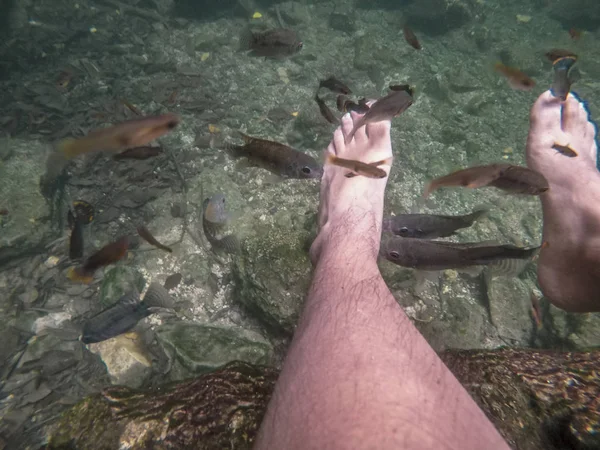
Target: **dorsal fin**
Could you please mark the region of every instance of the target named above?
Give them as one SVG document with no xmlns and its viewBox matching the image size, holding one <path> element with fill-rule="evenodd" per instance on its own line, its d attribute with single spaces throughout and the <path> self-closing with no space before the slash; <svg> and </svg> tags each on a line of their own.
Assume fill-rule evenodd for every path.
<svg viewBox="0 0 600 450">
<path fill-rule="evenodd" d="M 254 140 L 254 138 L 243 133 L 244 132 L 238 131 L 239 134 L 246 144 L 248 144 Z"/>
</svg>

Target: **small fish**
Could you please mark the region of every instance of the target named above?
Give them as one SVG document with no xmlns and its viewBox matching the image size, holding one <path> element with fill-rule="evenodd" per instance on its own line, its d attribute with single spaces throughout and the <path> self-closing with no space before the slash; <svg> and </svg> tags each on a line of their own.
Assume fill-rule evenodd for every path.
<svg viewBox="0 0 600 450">
<path fill-rule="evenodd" d="M 73 73 L 68 70 L 64 70 L 59 73 L 59 74 L 55 82 L 55 86 L 56 86 L 58 90 L 63 91 L 63 92 L 67 90 L 70 83 L 73 77 Z"/>
<path fill-rule="evenodd" d="M 564 58 L 568 58 L 576 60 L 578 59 L 577 55 L 573 52 L 565 49 L 553 48 L 545 53 L 546 58 L 553 64 L 558 60 Z"/>
<path fill-rule="evenodd" d="M 321 114 L 329 123 L 334 124 L 334 125 L 339 124 L 339 119 L 337 119 L 331 110 L 325 103 L 318 95 L 319 94 L 315 94 L 315 100 L 317 103 L 319 107 Z"/>
<path fill-rule="evenodd" d="M 169 290 L 173 289 L 179 285 L 182 279 L 182 274 L 180 273 L 176 273 L 167 277 L 163 285 L 165 289 Z"/>
<path fill-rule="evenodd" d="M 368 164 L 360 161 L 340 158 L 332 154 L 328 153 L 326 157 L 326 163 L 346 168 L 351 170 L 351 172 L 344 175 L 349 178 L 357 175 L 361 175 L 370 178 L 383 178 L 387 176 L 386 171 L 376 166 L 384 164 L 390 164 L 391 158 Z"/>
<path fill-rule="evenodd" d="M 260 32 L 247 32 L 240 40 L 241 46 L 243 50 L 250 50 L 250 56 L 277 58 L 281 58 L 292 55 L 302 50 L 303 44 L 298 38 L 296 32 L 290 29 L 278 28 Z"/>
<path fill-rule="evenodd" d="M 385 96 L 377 100 L 359 120 L 355 123 L 351 132 L 345 137 L 346 145 L 351 141 L 356 131 L 363 126 L 369 123 L 373 123 L 391 119 L 405 111 L 413 102 L 412 98 L 406 91 L 393 91 Z"/>
<path fill-rule="evenodd" d="M 157 146 L 142 146 L 128 149 L 123 152 L 114 155 L 113 158 L 115 160 L 134 159 L 139 160 L 145 160 L 157 156 L 162 153 L 162 148 Z"/>
<path fill-rule="evenodd" d="M 553 95 L 565 101 L 572 85 L 572 81 L 569 76 L 571 69 L 577 60 L 576 56 L 565 56 L 554 60 L 553 65 L 554 76 L 551 91 Z"/>
<path fill-rule="evenodd" d="M 577 157 L 578 155 L 577 151 L 573 149 L 570 145 L 571 144 L 564 145 L 554 142 L 552 148 L 556 150 L 562 154 L 569 157 Z"/>
<path fill-rule="evenodd" d="M 231 234 L 225 234 L 229 217 L 225 208 L 225 198 L 223 194 L 218 193 L 204 200 L 203 207 L 202 223 L 204 232 L 207 239 L 213 248 L 224 250 L 227 253 L 233 254 L 238 252 L 240 248 L 240 244 L 235 235 Z"/>
<path fill-rule="evenodd" d="M 423 214 L 402 214 L 383 219 L 382 226 L 382 231 L 387 231 L 399 236 L 412 238 L 429 239 L 452 236 L 459 229 L 470 227 L 474 222 L 487 214 L 488 210 L 483 208 L 466 215 L 458 216 L 454 216 Z"/>
<path fill-rule="evenodd" d="M 165 245 L 160 243 L 150 232 L 144 225 L 137 227 L 137 231 L 140 236 L 150 244 L 158 248 L 167 252 L 172 253 L 172 249 Z"/>
<path fill-rule="evenodd" d="M 73 223 L 69 243 L 69 258 L 72 260 L 78 259 L 83 257 L 84 251 L 84 236 L 83 223 L 79 219 L 75 217 L 70 209 L 68 212 L 68 222 Z"/>
<path fill-rule="evenodd" d="M 126 256 L 129 245 L 129 239 L 125 236 L 112 243 L 108 244 L 92 255 L 79 267 L 71 267 L 67 274 L 68 278 L 74 281 L 80 282 L 88 284 L 92 281 L 94 273 L 100 268 L 111 264 L 117 262 Z"/>
<path fill-rule="evenodd" d="M 73 227 L 75 223 L 75 219 L 86 225 L 92 222 L 94 218 L 95 213 L 95 209 L 89 202 L 82 200 L 75 200 L 72 205 L 72 210 L 68 211 L 72 214 L 68 214 L 68 223 L 69 227 Z"/>
<path fill-rule="evenodd" d="M 402 84 L 398 85 L 389 85 L 389 89 L 393 91 L 403 91 L 408 93 L 409 95 L 414 96 L 414 87 L 408 84 Z"/>
<path fill-rule="evenodd" d="M 345 84 L 337 79 L 333 76 L 331 76 L 325 80 L 319 81 L 319 89 L 324 87 L 328 89 L 333 92 L 346 95 L 353 93 Z"/>
<path fill-rule="evenodd" d="M 241 146 L 228 144 L 225 148 L 235 157 L 245 157 L 254 164 L 280 176 L 285 178 L 306 179 L 320 179 L 323 173 L 321 165 L 311 156 L 307 154 L 280 143 L 268 140 L 256 138 L 240 133 L 246 145 Z"/>
<path fill-rule="evenodd" d="M 62 140 L 58 145 L 58 149 L 67 160 L 74 158 L 82 154 L 100 151 L 111 151 L 115 152 L 125 150 L 133 147 L 142 146 L 167 133 L 176 127 L 179 122 L 179 117 L 173 114 L 164 114 L 157 116 L 150 116 L 131 120 L 106 128 L 94 130 L 87 135 L 78 139 L 69 138 Z"/>
<path fill-rule="evenodd" d="M 139 321 L 152 314 L 152 308 L 172 308 L 173 302 L 170 296 L 165 297 L 164 289 L 159 283 L 151 283 L 142 301 L 139 300 L 139 294 L 135 291 L 127 293 L 123 296 L 112 306 L 104 310 L 87 320 L 83 325 L 82 336 L 81 341 L 85 344 L 101 342 L 123 334 L 133 329 Z"/>
<path fill-rule="evenodd" d="M 339 112 L 346 112 L 346 108 L 345 105 L 348 100 L 344 95 L 338 95 L 336 99 L 336 106 Z"/>
<path fill-rule="evenodd" d="M 580 39 L 582 35 L 582 31 L 576 28 L 570 28 L 568 31 L 570 37 L 574 40 L 578 40 Z"/>
<path fill-rule="evenodd" d="M 429 195 L 440 187 L 461 186 L 471 188 L 477 188 L 491 186 L 515 194 L 538 195 L 548 190 L 549 186 L 547 181 L 543 175 L 531 169 L 524 167 L 507 164 L 490 164 L 492 165 L 477 166 L 457 171 L 435 179 L 430 182 L 426 187 L 423 194 L 423 199 L 426 199 Z"/>
<path fill-rule="evenodd" d="M 531 313 L 537 328 L 539 331 L 543 327 L 542 314 L 540 306 L 539 299 L 536 294 L 532 291 L 530 291 Z"/>
<path fill-rule="evenodd" d="M 499 62 L 495 64 L 494 69 L 501 74 L 506 78 L 510 86 L 514 89 L 524 91 L 529 91 L 533 89 L 536 84 L 534 80 L 515 67 L 509 67 Z"/>
<path fill-rule="evenodd" d="M 390 236 L 381 240 L 380 255 L 392 262 L 400 266 L 423 270 L 442 270 L 454 268 L 461 268 L 475 266 L 483 266 L 502 259 L 527 259 L 531 257 L 531 253 L 538 250 L 523 248 L 510 245 L 488 245 L 480 243 L 458 243 L 411 238 L 406 238 L 398 236 Z"/>
<path fill-rule="evenodd" d="M 414 33 L 411 28 L 406 25 L 403 28 L 403 34 L 405 39 L 407 43 L 415 49 L 419 51 L 422 47 L 418 39 Z"/>
</svg>

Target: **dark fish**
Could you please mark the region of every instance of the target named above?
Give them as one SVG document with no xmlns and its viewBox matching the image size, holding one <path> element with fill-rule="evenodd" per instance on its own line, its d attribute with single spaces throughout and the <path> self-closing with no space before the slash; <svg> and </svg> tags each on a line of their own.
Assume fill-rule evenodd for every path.
<svg viewBox="0 0 600 450">
<path fill-rule="evenodd" d="M 173 289 L 179 285 L 182 279 L 182 274 L 180 273 L 176 273 L 167 277 L 164 283 L 164 288 L 168 290 Z"/>
<path fill-rule="evenodd" d="M 387 176 L 386 171 L 378 167 L 379 165 L 390 164 L 392 158 L 372 163 L 366 163 L 355 160 L 344 159 L 328 153 L 326 159 L 326 163 L 329 164 L 335 165 L 349 169 L 351 172 L 347 173 L 345 177 L 352 177 L 357 175 L 361 175 L 370 178 L 383 178 Z"/>
<path fill-rule="evenodd" d="M 399 236 L 411 238 L 431 239 L 441 237 L 447 237 L 453 235 L 457 230 L 469 227 L 477 220 L 487 213 L 487 209 L 482 209 L 472 212 L 471 214 L 459 216 L 453 216 L 422 214 L 401 214 L 396 216 L 383 219 L 382 226 L 382 231 L 387 231 Z"/>
<path fill-rule="evenodd" d="M 572 59 L 577 60 L 577 55 L 573 52 L 569 50 L 563 49 L 553 48 L 545 53 L 545 55 L 550 62 L 554 64 L 558 60 L 564 58 L 568 58 Z"/>
<path fill-rule="evenodd" d="M 68 210 L 68 222 L 73 223 L 69 243 L 69 258 L 72 260 L 78 259 L 83 257 L 84 249 L 84 235 L 83 224 L 80 219 L 75 218 L 71 210 Z"/>
<path fill-rule="evenodd" d="M 325 80 L 320 81 L 319 85 L 320 89 L 324 87 L 332 91 L 337 93 L 346 95 L 351 94 L 351 90 L 343 83 L 337 79 L 333 76 L 331 76 Z"/>
<path fill-rule="evenodd" d="M 55 82 L 55 85 L 59 91 L 66 91 L 73 77 L 73 73 L 69 70 L 64 70 L 59 73 L 59 74 Z"/>
<path fill-rule="evenodd" d="M 162 147 L 144 146 L 127 149 L 123 152 L 117 154 L 113 156 L 113 159 L 118 160 L 128 159 L 145 160 L 158 155 L 162 153 Z"/>
<path fill-rule="evenodd" d="M 361 99 L 356 103 L 342 95 L 338 95 L 336 102 L 337 109 L 342 112 L 348 112 L 353 111 L 359 114 L 364 114 L 370 109 L 365 98 Z"/>
<path fill-rule="evenodd" d="M 161 308 L 172 308 L 175 306 L 175 302 L 168 292 L 166 288 L 162 285 L 156 282 L 151 282 L 145 294 L 143 299 L 143 303 L 150 308 L 154 307 Z"/>
<path fill-rule="evenodd" d="M 322 175 L 322 167 L 313 157 L 283 144 L 277 142 L 251 137 L 244 134 L 240 133 L 245 142 L 244 146 L 228 145 L 227 148 L 232 155 L 236 157 L 245 157 L 254 164 L 270 171 L 285 178 L 310 179 L 319 179 Z"/>
<path fill-rule="evenodd" d="M 345 105 L 348 100 L 344 95 L 338 95 L 336 99 L 336 106 L 339 112 L 344 112 L 346 111 Z"/>
<path fill-rule="evenodd" d="M 403 28 L 403 34 L 405 39 L 407 43 L 417 50 L 420 50 L 422 47 L 418 39 L 412 30 L 406 24 Z"/>
<path fill-rule="evenodd" d="M 137 229 L 138 234 L 145 240 L 150 244 L 158 248 L 167 252 L 172 253 L 172 249 L 156 240 L 156 239 L 145 226 L 139 226 Z"/>
<path fill-rule="evenodd" d="M 426 187 L 423 194 L 424 199 L 428 197 L 431 193 L 441 187 L 460 186 L 471 188 L 477 188 L 491 186 L 515 194 L 538 195 L 548 190 L 549 186 L 547 181 L 543 175 L 529 168 L 507 164 L 493 164 L 484 166 L 477 166 L 457 171 L 433 180 Z"/>
<path fill-rule="evenodd" d="M 391 119 L 405 111 L 412 103 L 413 101 L 412 97 L 405 91 L 393 91 L 385 96 L 377 100 L 368 110 L 354 125 L 353 129 L 345 140 L 348 144 L 352 139 L 356 131 L 361 127 L 369 123 L 373 123 Z"/>
<path fill-rule="evenodd" d="M 127 332 L 134 328 L 140 320 L 150 315 L 151 313 L 146 304 L 139 301 L 139 295 L 135 292 L 130 292 L 119 299 L 116 304 L 104 310 L 87 320 L 83 325 L 82 336 L 81 341 L 85 344 L 101 342 Z"/>
<path fill-rule="evenodd" d="M 535 81 L 524 73 L 518 69 L 514 67 L 509 67 L 499 62 L 494 65 L 494 69 L 501 74 L 506 78 L 510 86 L 514 89 L 524 91 L 528 91 L 535 87 Z"/>
<path fill-rule="evenodd" d="M 112 243 L 108 244 L 92 255 L 81 266 L 69 268 L 67 275 L 72 281 L 76 281 L 88 284 L 92 281 L 95 271 L 102 267 L 112 264 L 122 259 L 126 256 L 129 245 L 129 239 L 125 236 Z"/>
<path fill-rule="evenodd" d="M 409 95 L 414 96 L 414 87 L 408 84 L 402 84 L 398 85 L 389 85 L 389 89 L 393 91 L 403 91 L 408 93 Z"/>
<path fill-rule="evenodd" d="M 574 157 L 578 156 L 578 155 L 577 151 L 573 149 L 570 145 L 571 144 L 563 145 L 556 142 L 555 142 L 552 147 L 552 148 L 556 150 L 562 154 L 569 157 Z"/>
<path fill-rule="evenodd" d="M 69 138 L 63 140 L 57 145 L 61 154 L 68 160 L 85 153 L 100 151 L 120 151 L 135 147 L 144 145 L 174 129 L 179 123 L 179 117 L 173 114 L 164 114 L 162 115 L 144 117 L 123 122 L 110 127 L 95 130 L 83 137 L 75 139 Z"/>
<path fill-rule="evenodd" d="M 553 95 L 565 101 L 572 85 L 572 81 L 569 75 L 572 67 L 577 60 L 576 56 L 565 56 L 555 60 L 553 63 L 554 76 L 551 91 Z"/>
<path fill-rule="evenodd" d="M 319 94 L 315 94 L 315 100 L 317 103 L 319 107 L 322 116 L 330 123 L 336 125 L 334 124 L 339 124 L 339 120 L 335 116 L 331 110 L 325 103 L 318 95 Z"/>
<path fill-rule="evenodd" d="M 298 38 L 297 34 L 291 29 L 280 28 L 259 32 L 253 32 L 249 31 L 246 36 L 242 36 L 241 43 L 243 50 L 251 50 L 250 55 L 254 56 L 265 57 L 280 58 L 292 55 L 296 53 L 302 49 L 303 44 Z"/>
<path fill-rule="evenodd" d="M 73 227 L 76 219 L 85 225 L 90 223 L 94 220 L 95 211 L 94 207 L 89 203 L 83 200 L 75 200 L 72 205 L 72 210 L 68 211 L 71 213 L 67 215 L 69 227 Z"/>
<path fill-rule="evenodd" d="M 406 238 L 398 236 L 391 236 L 381 240 L 380 255 L 392 262 L 401 266 L 423 270 L 441 270 L 474 266 L 487 265 L 495 261 L 506 259 L 529 259 L 532 253 L 537 251 L 537 248 L 531 249 L 522 248 L 510 245 L 489 245 L 478 243 L 457 243 L 410 238 Z"/>
<path fill-rule="evenodd" d="M 202 223 L 204 232 L 207 239 L 213 248 L 221 249 L 228 253 L 237 253 L 240 248 L 240 244 L 235 235 L 225 233 L 227 227 L 228 217 L 225 207 L 225 198 L 223 194 L 218 193 L 204 200 L 203 205 L 203 212 Z"/>
</svg>

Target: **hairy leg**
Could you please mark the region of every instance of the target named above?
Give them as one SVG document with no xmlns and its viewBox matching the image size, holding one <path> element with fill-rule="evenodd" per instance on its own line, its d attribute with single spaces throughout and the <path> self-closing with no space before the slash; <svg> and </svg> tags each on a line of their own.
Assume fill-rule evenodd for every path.
<svg viewBox="0 0 600 450">
<path fill-rule="evenodd" d="M 544 220 L 543 229 L 543 239 L 546 244 L 541 251 L 538 263 L 538 279 L 544 295 L 556 306 L 572 312 L 583 312 L 600 311 L 600 172 L 596 169 L 597 149 L 595 139 L 596 131 L 583 104 L 571 93 L 563 103 L 548 91 L 539 96 L 531 111 L 531 125 L 527 145 L 527 163 L 529 167 L 543 173 L 551 188 L 541 196 Z M 570 146 L 579 156 L 568 157 L 551 147 L 556 143 Z"/>
<path fill-rule="evenodd" d="M 509 449 L 497 431 L 415 328 L 395 300 L 382 279 L 376 263 L 379 248 L 385 184 L 387 179 L 375 180 L 362 177 L 345 178 L 346 169 L 326 165 L 321 187 L 320 232 L 311 250 L 315 271 L 304 311 L 257 439 L 256 449 L 317 450 L 384 449 L 446 449 L 477 450 Z M 383 122 L 362 127 L 348 145 L 344 145 L 344 136 L 352 129 L 352 118 L 344 116 L 341 129 L 337 130 L 328 150 L 343 158 L 353 158 L 368 162 L 383 160 L 391 156 L 390 122 Z"/>
</svg>

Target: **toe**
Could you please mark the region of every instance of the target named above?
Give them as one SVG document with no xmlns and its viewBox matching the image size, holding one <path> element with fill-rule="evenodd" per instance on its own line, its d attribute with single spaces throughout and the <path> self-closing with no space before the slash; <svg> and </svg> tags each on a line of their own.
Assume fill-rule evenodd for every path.
<svg viewBox="0 0 600 450">
<path fill-rule="evenodd" d="M 354 126 L 354 123 L 350 114 L 348 113 L 347 113 L 342 116 L 342 123 L 341 127 L 343 134 L 344 138 L 347 138 L 348 134 L 349 136 Z"/>
<path fill-rule="evenodd" d="M 578 99 L 574 95 L 569 94 L 563 106 L 562 113 L 562 130 L 570 134 L 575 137 L 582 137 L 586 134 L 587 124 L 588 122 L 587 113 Z"/>
<path fill-rule="evenodd" d="M 561 105 L 561 100 L 553 96 L 550 91 L 546 91 L 538 97 L 531 110 L 530 119 L 531 123 L 531 127 L 537 130 L 552 130 L 560 127 L 562 106 Z"/>
<path fill-rule="evenodd" d="M 328 148 L 329 153 L 336 155 L 343 151 L 345 147 L 345 141 L 343 129 L 343 122 L 342 126 L 337 128 L 334 134 L 333 139 L 329 145 Z"/>
<path fill-rule="evenodd" d="M 387 143 L 389 144 L 390 139 L 391 121 L 387 120 L 382 122 L 369 123 L 366 127 L 366 131 L 370 142 L 375 146 L 380 147 Z"/>
<path fill-rule="evenodd" d="M 366 126 L 362 126 L 357 129 L 354 135 L 354 140 L 357 146 L 364 146 L 367 142 L 368 138 L 367 137 Z M 363 115 L 352 112 L 351 115 L 353 122 L 353 126 L 358 122 Z"/>
</svg>

